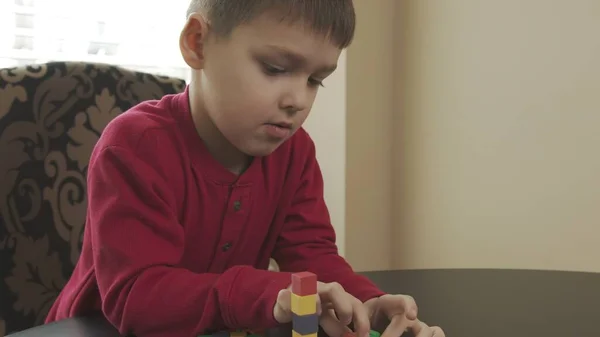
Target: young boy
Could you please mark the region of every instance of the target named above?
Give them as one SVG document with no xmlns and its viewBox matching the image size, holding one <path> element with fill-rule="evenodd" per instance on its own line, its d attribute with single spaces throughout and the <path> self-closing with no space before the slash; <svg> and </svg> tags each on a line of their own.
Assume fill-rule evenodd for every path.
<svg viewBox="0 0 600 337">
<path fill-rule="evenodd" d="M 221 330 L 242 328 L 262 330 L 291 321 L 289 286 L 292 272 L 309 271 L 319 275 L 320 324 L 332 337 L 341 337 L 351 322 L 359 337 L 368 335 L 369 329 L 385 329 L 384 337 L 398 337 L 408 328 L 420 337 L 445 336 L 439 328 L 430 328 L 416 318 L 416 305 L 409 296 L 385 294 L 365 278 L 355 274 L 336 249 L 335 236 L 323 197 L 323 183 L 312 140 L 301 127 L 325 78 L 335 70 L 341 50 L 349 45 L 354 33 L 355 17 L 352 0 L 196 0 L 191 3 L 187 22 L 179 38 L 182 55 L 194 75 L 184 93 L 140 104 L 112 121 L 105 129 L 91 156 L 88 174 L 88 213 L 82 254 L 71 278 L 52 308 L 47 322 L 101 311 L 124 335 L 171 337 L 189 336 Z M 280 264 L 281 272 L 266 271 L 271 256 Z"/>
</svg>

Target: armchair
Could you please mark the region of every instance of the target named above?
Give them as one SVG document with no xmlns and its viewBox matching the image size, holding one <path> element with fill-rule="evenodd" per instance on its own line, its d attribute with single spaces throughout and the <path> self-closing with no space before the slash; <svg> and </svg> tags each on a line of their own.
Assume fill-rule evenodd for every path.
<svg viewBox="0 0 600 337">
<path fill-rule="evenodd" d="M 76 336 L 95 336 L 83 334 L 83 326 L 111 329 L 96 318 L 84 318 L 42 326 L 49 309 L 71 274 L 80 254 L 86 211 L 86 179 L 88 159 L 95 144 L 107 123 L 119 114 L 142 101 L 160 98 L 165 95 L 183 91 L 186 84 L 183 80 L 127 70 L 113 65 L 67 62 L 48 63 L 0 70 L 0 335 L 17 333 L 13 336 L 68 336 L 55 330 L 65 325 Z M 109 332 L 95 335 L 110 336 Z"/>
</svg>

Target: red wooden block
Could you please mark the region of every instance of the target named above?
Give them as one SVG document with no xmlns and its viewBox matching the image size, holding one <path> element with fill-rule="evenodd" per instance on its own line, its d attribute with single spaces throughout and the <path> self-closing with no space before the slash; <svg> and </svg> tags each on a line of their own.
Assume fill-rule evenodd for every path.
<svg viewBox="0 0 600 337">
<path fill-rule="evenodd" d="M 315 274 L 308 272 L 301 272 L 292 274 L 292 293 L 297 294 L 295 295 L 301 296 L 312 295 L 317 293 L 317 278 Z"/>
<path fill-rule="evenodd" d="M 346 331 L 343 336 L 344 337 L 356 337 L 356 334 L 354 332 L 350 331 Z"/>
</svg>

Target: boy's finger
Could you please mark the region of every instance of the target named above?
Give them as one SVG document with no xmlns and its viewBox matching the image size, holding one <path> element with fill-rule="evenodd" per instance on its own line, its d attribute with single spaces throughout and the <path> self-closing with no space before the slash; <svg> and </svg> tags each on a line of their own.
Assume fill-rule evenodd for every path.
<svg viewBox="0 0 600 337">
<path fill-rule="evenodd" d="M 325 310 L 321 316 L 320 321 L 320 325 L 327 336 L 334 337 L 340 337 L 344 336 L 348 332 L 352 332 L 349 328 L 338 320 L 333 309 Z"/>
<path fill-rule="evenodd" d="M 276 304 L 274 310 L 274 314 L 277 321 L 281 323 L 286 322 L 290 322 L 292 318 L 291 307 L 291 291 L 288 289 L 284 289 L 279 292 L 277 297 Z"/>
<path fill-rule="evenodd" d="M 287 289 L 284 289 L 278 292 L 277 303 L 279 304 L 281 308 L 287 311 L 291 311 L 291 291 Z"/>
<path fill-rule="evenodd" d="M 413 328 L 414 334 L 417 337 L 433 337 L 435 333 L 435 331 L 428 326 L 424 322 L 420 322 L 418 329 L 420 329 L 416 331 L 417 327 Z"/>
<path fill-rule="evenodd" d="M 370 329 L 370 322 L 369 315 L 368 311 L 366 307 L 360 300 L 354 298 L 353 309 L 353 320 L 352 320 L 355 331 L 357 337 L 369 337 Z"/>
<path fill-rule="evenodd" d="M 322 303 L 320 297 L 321 296 L 316 296 L 316 299 L 317 315 L 322 315 L 323 311 Z"/>
<path fill-rule="evenodd" d="M 403 315 L 396 315 L 391 318 L 390 322 L 380 337 L 395 337 L 400 336 L 411 326 L 413 322 L 409 320 Z M 417 333 L 415 330 L 415 336 Z"/>
<path fill-rule="evenodd" d="M 401 295 L 401 297 L 404 301 L 404 306 L 406 311 L 406 315 L 409 319 L 413 320 L 417 319 L 418 309 L 416 302 L 412 296 L 405 295 Z"/>
<path fill-rule="evenodd" d="M 440 327 L 434 326 L 436 327 L 432 327 L 434 337 L 445 337 L 445 333 L 443 331 Z"/>
<path fill-rule="evenodd" d="M 345 325 L 349 325 L 352 320 L 353 316 L 353 304 L 351 300 L 353 297 L 346 293 L 342 286 L 337 283 L 323 283 L 319 285 L 317 290 L 323 303 L 331 302 L 338 320 Z"/>
<path fill-rule="evenodd" d="M 407 318 L 410 320 L 414 320 L 417 319 L 418 311 L 418 307 L 415 300 L 412 296 L 406 295 L 388 295 L 385 300 L 381 301 L 383 311 L 391 315 L 403 314 Z"/>
</svg>

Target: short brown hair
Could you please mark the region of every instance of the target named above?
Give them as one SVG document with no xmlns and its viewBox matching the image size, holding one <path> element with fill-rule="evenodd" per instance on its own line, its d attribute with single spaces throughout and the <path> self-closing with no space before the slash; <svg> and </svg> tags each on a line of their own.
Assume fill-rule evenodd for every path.
<svg viewBox="0 0 600 337">
<path fill-rule="evenodd" d="M 281 16 L 281 20 L 291 22 L 301 20 L 311 27 L 315 33 L 328 36 L 339 48 L 347 48 L 353 40 L 356 21 L 354 8 L 352 0 L 191 0 L 187 14 L 198 12 L 203 13 L 211 24 L 213 31 L 220 36 L 228 36 L 236 26 L 245 23 L 266 12 L 273 12 Z"/>
</svg>

